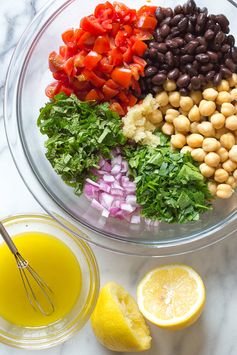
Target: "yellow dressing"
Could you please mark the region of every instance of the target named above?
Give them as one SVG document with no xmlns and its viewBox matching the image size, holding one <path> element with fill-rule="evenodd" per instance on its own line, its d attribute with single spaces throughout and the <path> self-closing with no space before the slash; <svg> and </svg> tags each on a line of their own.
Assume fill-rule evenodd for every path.
<svg viewBox="0 0 237 355">
<path fill-rule="evenodd" d="M 15 244 L 22 255 L 49 286 L 53 292 L 52 298 L 56 310 L 49 316 L 42 315 L 39 311 L 35 311 L 30 304 L 27 298 L 14 257 L 9 250 L 5 243 L 0 244 L 0 316 L 14 324 L 31 327 L 44 326 L 63 318 L 73 307 L 78 299 L 80 292 L 82 279 L 80 266 L 75 256 L 67 245 L 58 239 L 49 234 L 38 232 L 28 232 L 16 235 L 13 239 Z M 43 297 L 40 292 L 37 297 Z"/>
</svg>

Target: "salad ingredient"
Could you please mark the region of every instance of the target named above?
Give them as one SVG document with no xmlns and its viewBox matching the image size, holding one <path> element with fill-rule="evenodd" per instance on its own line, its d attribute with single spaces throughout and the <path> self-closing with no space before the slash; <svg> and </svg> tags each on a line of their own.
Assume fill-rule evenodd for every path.
<svg viewBox="0 0 237 355">
<path fill-rule="evenodd" d="M 187 95 L 192 90 L 199 90 L 204 88 L 209 82 L 215 86 L 219 85 L 222 79 L 230 78 L 232 73 L 237 73 L 237 47 L 235 47 L 235 39 L 229 32 L 229 21 L 223 14 L 219 15 L 208 14 L 207 8 L 200 9 L 193 0 L 189 0 L 184 5 L 179 7 L 179 10 L 169 11 L 165 8 L 157 7 L 156 11 L 157 25 L 154 31 L 154 39 L 148 40 L 148 48 L 144 54 L 144 58 L 148 64 L 145 70 L 145 77 L 140 77 L 140 82 L 143 98 L 150 92 L 154 95 L 162 89 L 162 85 L 167 79 L 174 80 L 183 95 Z M 222 90 L 228 92 L 228 88 Z M 209 96 L 213 92 L 209 90 Z"/>
<path fill-rule="evenodd" d="M 147 273 L 143 279 L 140 282 L 137 289 L 137 296 L 139 309 L 146 318 L 157 326 L 168 329 L 181 329 L 191 325 L 198 319 L 202 312 L 205 304 L 205 287 L 201 278 L 196 271 L 187 265 L 177 264 L 170 264 L 168 265 L 164 265 Z"/>
<path fill-rule="evenodd" d="M 148 94 L 141 104 L 138 104 L 128 110 L 128 112 L 126 116 L 122 118 L 123 124 L 123 132 L 126 137 L 133 140 L 137 143 L 146 144 L 156 146 L 160 144 L 160 140 L 159 137 L 152 133 L 156 128 L 160 126 L 163 119 L 162 113 L 158 108 L 158 104 L 155 98 L 153 98 L 151 94 Z"/>
<path fill-rule="evenodd" d="M 163 117 L 161 123 L 157 124 L 156 128 L 160 128 L 163 133 L 171 137 L 171 146 L 175 149 L 182 149 L 182 153 L 189 151 L 193 159 L 200 164 L 199 169 L 202 175 L 208 179 L 212 179 L 219 183 L 225 182 L 231 186 L 232 194 L 237 184 L 237 180 L 234 174 L 237 169 L 237 149 L 230 150 L 237 144 L 236 132 L 237 130 L 237 107 L 235 97 L 231 96 L 231 92 L 237 88 L 237 75 L 233 74 L 228 80 L 222 80 L 218 87 L 207 88 L 203 91 L 192 91 L 191 96 L 187 97 L 182 95 L 177 91 L 163 91 L 156 95 L 155 99 L 149 94 L 142 102 L 146 102 L 147 98 L 153 102 L 158 102 L 160 106 L 159 109 Z M 134 126 L 128 125 L 124 122 L 123 132 L 127 137 L 136 141 L 136 136 L 132 135 L 134 131 Z M 219 173 L 223 168 L 226 172 L 224 175 Z M 131 133 L 130 137 L 126 130 L 131 128 Z M 145 143 L 152 146 L 151 142 L 146 140 Z M 124 119 L 130 115 L 130 109 Z M 228 91 L 218 91 L 223 89 L 228 88 Z M 157 110 L 156 106 L 150 106 L 155 110 Z M 136 105 L 132 110 L 140 106 Z M 153 130 L 152 135 L 155 135 Z M 225 179 L 222 178 L 225 174 Z M 165 82 L 163 86 L 165 89 Z M 218 170 L 217 174 L 214 173 Z M 226 98 L 228 102 L 225 102 Z"/>
<path fill-rule="evenodd" d="M 92 177 L 91 169 L 99 167 L 99 163 L 100 155 L 109 158 L 111 149 L 125 143 L 126 139 L 122 133 L 121 122 L 120 118 L 115 112 L 111 111 L 106 103 L 98 105 L 92 102 L 80 102 L 74 94 L 68 97 L 62 92 L 54 97 L 53 101 L 48 103 L 40 110 L 40 114 L 37 122 L 42 134 L 46 134 L 48 138 L 45 143 L 46 151 L 46 156 L 53 167 L 57 174 L 59 174 L 66 183 L 74 188 L 76 194 L 81 194 L 85 181 L 86 177 Z"/>
<path fill-rule="evenodd" d="M 141 215 L 154 220 L 158 220 L 170 223 L 176 222 L 181 223 L 198 220 L 201 213 L 211 209 L 210 201 L 211 195 L 208 189 L 207 183 L 190 155 L 171 150 L 167 143 L 167 138 L 160 133 L 160 137 L 161 147 L 141 146 L 132 148 L 127 146 L 123 150 L 124 154 L 128 161 L 131 173 L 135 180 L 137 201 L 141 208 Z"/>
<path fill-rule="evenodd" d="M 39 327 L 48 325 L 62 319 L 71 311 L 80 296 L 82 278 L 80 266 L 75 256 L 69 248 L 59 239 L 51 235 L 40 232 L 26 232 L 17 235 L 13 238 L 16 245 L 20 252 L 51 288 L 53 293 L 53 302 L 55 306 L 54 312 L 50 315 L 46 317 L 33 309 L 26 295 L 19 272 L 16 267 L 15 260 L 5 243 L 0 245 L 0 285 L 1 289 L 0 298 L 0 314 L 4 319 L 13 324 L 28 327 Z M 42 299 L 42 295 L 37 288 L 38 295 L 36 295 L 38 300 Z"/>
<path fill-rule="evenodd" d="M 98 178 L 96 182 L 88 178 L 86 180 L 84 191 L 85 195 L 91 202 L 92 206 L 101 212 L 102 216 L 107 218 L 110 216 L 121 219 L 125 219 L 131 223 L 135 224 L 140 223 L 139 207 L 137 204 L 135 192 L 136 190 L 136 184 L 128 178 L 128 164 L 117 151 L 112 151 L 112 159 L 108 160 L 101 158 L 99 164 L 100 168 L 96 171 L 94 168 L 93 172 Z"/>
<path fill-rule="evenodd" d="M 60 47 L 59 53 L 51 52 L 49 56 L 49 67 L 56 82 L 49 85 L 46 89 L 46 94 L 50 99 L 60 92 L 64 92 L 69 96 L 72 92 L 81 100 L 111 101 L 111 104 L 116 103 L 112 108 L 123 115 L 128 106 L 133 106 L 137 100 L 133 93 L 140 94 L 140 88 L 138 82 L 139 78 L 144 75 L 144 69 L 146 65 L 146 61 L 141 58 L 147 48 L 147 44 L 143 40 L 151 39 L 153 31 L 157 23 L 157 21 L 154 14 L 156 7 L 152 6 L 146 6 L 137 11 L 129 8 L 124 4 L 116 2 L 112 4 L 108 1 L 103 4 L 97 5 L 93 14 L 82 18 L 80 22 L 80 28 L 67 30 L 62 34 L 62 38 L 64 45 Z"/>
<path fill-rule="evenodd" d="M 91 317 L 91 324 L 94 332 L 98 340 L 107 348 L 114 351 L 125 352 L 135 352 L 147 350 L 151 347 L 151 339 L 149 330 L 141 313 L 140 312 L 136 303 L 132 296 L 124 290 L 124 288 L 114 282 L 109 282 L 101 289 L 95 309 Z"/>
</svg>

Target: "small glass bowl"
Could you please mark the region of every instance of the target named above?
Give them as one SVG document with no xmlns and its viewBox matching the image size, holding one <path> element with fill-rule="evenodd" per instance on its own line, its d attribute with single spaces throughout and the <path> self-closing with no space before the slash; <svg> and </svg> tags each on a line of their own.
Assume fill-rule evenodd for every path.
<svg viewBox="0 0 237 355">
<path fill-rule="evenodd" d="M 82 273 L 82 286 L 79 298 L 71 311 L 64 318 L 46 326 L 38 327 L 25 327 L 12 324 L 0 317 L 0 342 L 19 348 L 32 349 L 42 349 L 54 346 L 69 339 L 72 335 L 83 327 L 88 320 L 94 308 L 97 299 L 99 288 L 99 273 L 97 263 L 94 255 L 88 244 L 78 238 L 63 228 L 55 221 L 50 216 L 43 215 L 19 215 L 6 218 L 2 222 L 11 236 L 25 232 L 35 231 L 48 233 L 59 239 L 69 247 L 77 259 L 80 265 Z"/>
</svg>

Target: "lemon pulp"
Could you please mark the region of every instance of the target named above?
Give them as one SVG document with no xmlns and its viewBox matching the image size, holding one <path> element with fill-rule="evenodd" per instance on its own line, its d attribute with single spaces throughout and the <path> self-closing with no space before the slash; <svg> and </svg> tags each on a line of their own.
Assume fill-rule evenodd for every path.
<svg viewBox="0 0 237 355">
<path fill-rule="evenodd" d="M 13 240 L 22 256 L 28 261 L 31 266 L 48 285 L 52 291 L 52 298 L 55 308 L 54 312 L 48 316 L 43 316 L 40 312 L 33 309 L 27 297 L 14 257 L 9 250 L 5 243 L 0 244 L 0 316 L 11 323 L 18 325 L 31 327 L 44 326 L 63 318 L 68 314 L 75 304 L 80 294 L 82 278 L 80 266 L 75 256 L 68 246 L 56 237 L 45 233 L 37 232 L 26 232 L 15 236 Z M 39 291 L 37 297 L 43 302 L 42 295 Z"/>
</svg>

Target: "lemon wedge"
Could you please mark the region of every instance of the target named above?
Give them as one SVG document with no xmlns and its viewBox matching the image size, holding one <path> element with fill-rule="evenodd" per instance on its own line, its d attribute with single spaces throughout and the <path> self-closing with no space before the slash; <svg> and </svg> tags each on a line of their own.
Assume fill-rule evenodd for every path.
<svg viewBox="0 0 237 355">
<path fill-rule="evenodd" d="M 171 264 L 169 265 L 165 265 L 151 271 L 142 279 L 138 286 L 137 291 L 138 306 L 144 317 L 159 327 L 170 329 L 180 329 L 189 326 L 197 320 L 203 310 L 205 302 L 205 288 L 201 277 L 189 266 L 178 264 Z"/>
<path fill-rule="evenodd" d="M 97 304 L 91 317 L 91 323 L 93 331 L 100 342 L 107 348 L 114 351 L 127 352 L 134 352 L 143 351 L 149 349 L 151 345 L 151 339 L 149 329 L 146 324 L 144 318 L 140 312 L 134 299 L 119 285 L 113 282 L 108 282 L 101 290 L 98 299 Z"/>
</svg>

